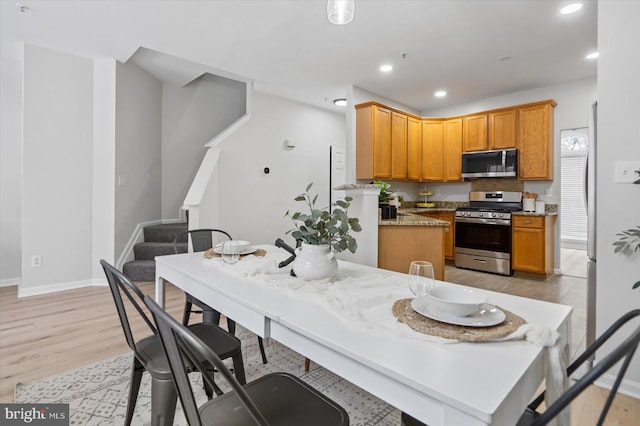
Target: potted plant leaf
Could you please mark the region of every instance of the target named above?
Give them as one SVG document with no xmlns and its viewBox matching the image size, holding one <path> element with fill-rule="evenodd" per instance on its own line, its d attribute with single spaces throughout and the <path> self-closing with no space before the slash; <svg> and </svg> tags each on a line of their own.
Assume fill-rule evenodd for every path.
<svg viewBox="0 0 640 426">
<path fill-rule="evenodd" d="M 297 277 L 309 280 L 319 279 L 332 276 L 337 270 L 337 262 L 334 254 L 347 250 L 354 254 L 357 248 L 357 242 L 350 232 L 361 232 L 361 227 L 357 218 L 348 217 L 348 209 L 353 198 L 347 197 L 335 202 L 333 212 L 326 208 L 316 208 L 317 194 L 313 195 L 309 192 L 313 184 L 310 183 L 302 194 L 298 195 L 294 200 L 306 204 L 309 213 L 297 212 L 291 213 L 287 210 L 285 217 L 290 217 L 295 227 L 288 231 L 296 240 L 302 240 L 302 245 L 296 251 L 296 259 L 293 264 L 293 270 Z"/>
</svg>

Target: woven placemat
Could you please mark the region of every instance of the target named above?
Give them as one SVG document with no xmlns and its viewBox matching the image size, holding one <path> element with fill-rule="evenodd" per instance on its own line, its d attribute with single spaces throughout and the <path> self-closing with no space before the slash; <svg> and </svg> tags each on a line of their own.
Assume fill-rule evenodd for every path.
<svg viewBox="0 0 640 426">
<path fill-rule="evenodd" d="M 220 258 L 221 254 L 216 253 L 213 249 L 209 249 L 204 253 L 204 257 L 209 259 L 216 258 Z M 266 255 L 266 250 L 261 249 L 257 249 L 255 252 L 243 255 L 240 256 L 240 258 L 251 255 L 262 257 Z"/>
<path fill-rule="evenodd" d="M 416 312 L 411 306 L 411 298 L 397 300 L 393 305 L 392 310 L 394 316 L 414 330 L 425 334 L 463 341 L 476 342 L 504 337 L 517 330 L 521 325 L 525 324 L 525 320 L 518 316 L 504 309 L 499 308 L 505 313 L 506 317 L 504 321 L 497 325 L 486 327 L 472 327 L 450 324 L 431 319 Z"/>
</svg>

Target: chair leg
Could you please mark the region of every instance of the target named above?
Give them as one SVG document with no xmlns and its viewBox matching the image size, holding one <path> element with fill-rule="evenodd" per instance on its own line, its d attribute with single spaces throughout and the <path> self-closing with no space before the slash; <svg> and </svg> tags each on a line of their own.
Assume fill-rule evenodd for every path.
<svg viewBox="0 0 640 426">
<path fill-rule="evenodd" d="M 192 307 L 192 302 L 189 301 L 188 297 L 185 302 L 182 325 L 186 326 L 188 325 Z"/>
<path fill-rule="evenodd" d="M 151 401 L 151 426 L 172 426 L 174 418 L 177 399 L 177 392 L 173 380 L 161 380 L 152 378 Z"/>
<path fill-rule="evenodd" d="M 232 357 L 233 364 L 234 368 L 234 373 L 238 382 L 242 385 L 246 384 L 246 380 L 244 367 L 242 354 L 240 350 L 237 354 Z"/>
<path fill-rule="evenodd" d="M 304 363 L 304 371 L 307 372 L 310 370 L 310 360 L 309 358 L 305 358 Z"/>
<path fill-rule="evenodd" d="M 235 335 L 236 327 L 236 322 L 233 320 L 229 318 L 227 318 L 227 327 L 230 334 Z"/>
<path fill-rule="evenodd" d="M 263 364 L 267 364 L 268 361 L 267 360 L 265 351 L 262 337 L 258 336 L 258 341 L 259 347 L 261 354 Z"/>
<path fill-rule="evenodd" d="M 131 423 L 136 403 L 142 377 L 143 376 L 144 368 L 140 363 L 136 357 L 133 357 L 131 378 L 129 390 L 129 395 L 127 405 L 125 421 L 125 426 L 129 426 Z"/>
</svg>

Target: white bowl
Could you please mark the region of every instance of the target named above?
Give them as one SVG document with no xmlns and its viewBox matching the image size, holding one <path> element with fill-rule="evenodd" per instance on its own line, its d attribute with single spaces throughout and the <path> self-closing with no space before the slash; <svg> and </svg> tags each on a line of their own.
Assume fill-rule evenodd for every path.
<svg viewBox="0 0 640 426">
<path fill-rule="evenodd" d="M 250 242 L 249 241 L 241 240 L 232 240 L 236 242 L 237 242 L 240 249 L 247 248 L 250 244 Z"/>
<path fill-rule="evenodd" d="M 427 295 L 433 308 L 438 311 L 458 316 L 466 316 L 478 311 L 483 304 L 487 302 L 488 299 L 486 295 L 472 289 L 456 287 L 439 286 L 431 289 Z"/>
</svg>

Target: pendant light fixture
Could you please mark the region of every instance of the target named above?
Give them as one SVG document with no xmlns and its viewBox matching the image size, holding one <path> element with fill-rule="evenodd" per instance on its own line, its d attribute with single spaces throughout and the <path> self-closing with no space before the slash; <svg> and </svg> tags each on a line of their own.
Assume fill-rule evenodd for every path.
<svg viewBox="0 0 640 426">
<path fill-rule="evenodd" d="M 355 6 L 355 0 L 328 0 L 327 9 L 328 18 L 331 23 L 338 25 L 342 25 L 347 24 L 352 21 L 354 16 Z"/>
</svg>

